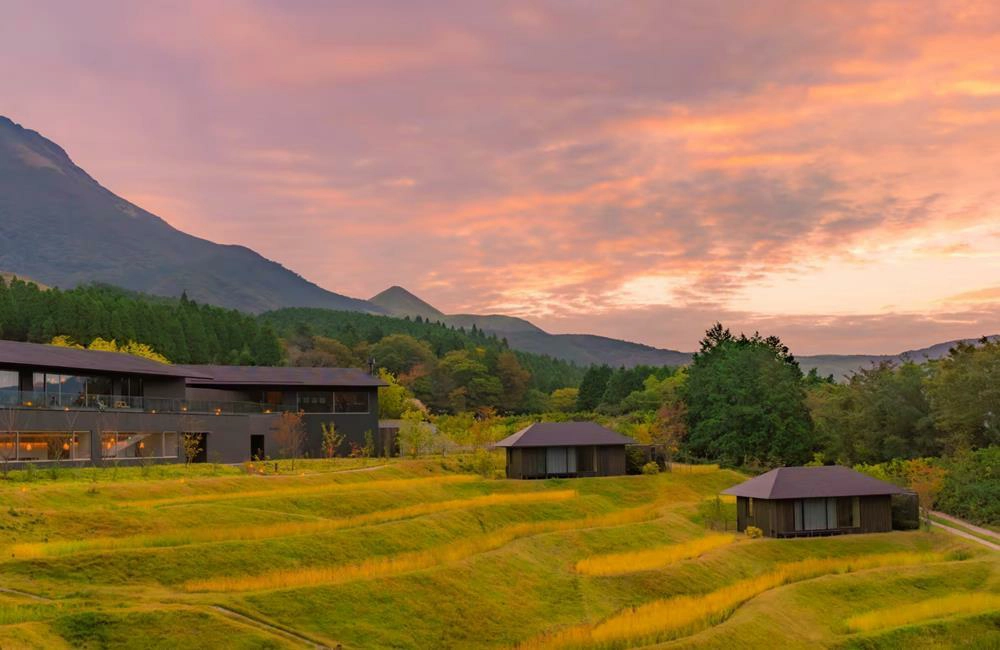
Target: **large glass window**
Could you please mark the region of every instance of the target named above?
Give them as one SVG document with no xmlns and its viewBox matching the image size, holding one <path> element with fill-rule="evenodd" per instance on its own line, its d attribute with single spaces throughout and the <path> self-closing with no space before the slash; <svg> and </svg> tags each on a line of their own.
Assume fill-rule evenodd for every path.
<svg viewBox="0 0 1000 650">
<path fill-rule="evenodd" d="M 565 474 L 576 473 L 577 469 L 576 456 L 575 448 L 565 447 L 548 447 L 546 450 L 546 472 L 549 474 Z"/>
<path fill-rule="evenodd" d="M 795 530 L 802 531 L 826 530 L 839 528 L 860 526 L 860 513 L 858 497 L 849 498 L 815 498 L 795 500 L 793 504 Z"/>
<path fill-rule="evenodd" d="M 143 458 L 176 458 L 178 454 L 177 437 L 176 432 L 103 432 L 102 437 L 102 457 L 116 459 Z"/>
<path fill-rule="evenodd" d="M 365 391 L 339 391 L 334 394 L 335 402 L 335 412 L 340 413 L 368 413 L 370 409 L 369 402 L 369 393 Z"/>
<path fill-rule="evenodd" d="M 89 432 L 21 432 L 17 433 L 0 434 L 0 457 L 10 461 L 30 462 L 35 461 L 58 461 L 89 460 L 91 456 Z"/>
<path fill-rule="evenodd" d="M 33 373 L 33 395 L 29 398 L 33 405 L 42 405 L 54 407 L 101 408 L 130 408 L 136 405 L 137 401 L 131 398 L 140 397 L 142 390 L 141 378 L 126 378 L 118 380 L 103 376 L 64 375 L 53 373 Z"/>
<path fill-rule="evenodd" d="M 331 400 L 332 393 L 328 391 L 300 391 L 298 394 L 298 406 L 299 410 L 304 412 L 325 413 L 333 412 Z"/>
<path fill-rule="evenodd" d="M 0 370 L 0 406 L 10 406 L 19 404 L 19 375 L 18 371 L 8 370 Z"/>
</svg>

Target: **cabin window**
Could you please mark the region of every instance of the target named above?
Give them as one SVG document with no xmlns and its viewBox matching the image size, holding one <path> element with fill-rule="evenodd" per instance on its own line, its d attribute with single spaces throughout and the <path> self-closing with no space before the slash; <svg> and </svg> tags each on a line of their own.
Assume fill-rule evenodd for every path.
<svg viewBox="0 0 1000 650">
<path fill-rule="evenodd" d="M 19 373 L 16 371 L 4 370 L 0 370 L 0 406 L 11 406 L 18 405 L 19 397 Z"/>
<path fill-rule="evenodd" d="M 859 518 L 858 497 L 854 497 L 839 507 L 837 502 L 844 502 L 844 499 L 832 498 L 815 498 L 795 500 L 793 504 L 795 531 L 826 530 L 847 527 L 859 527 Z"/>
<path fill-rule="evenodd" d="M 748 517 L 754 517 L 754 499 L 751 497 L 748 498 L 747 509 Z"/>
<path fill-rule="evenodd" d="M 335 403 L 335 407 L 334 411 L 338 413 L 366 413 L 370 412 L 369 397 L 368 391 L 337 391 L 334 395 Z"/>
<path fill-rule="evenodd" d="M 332 393 L 327 391 L 300 391 L 298 394 L 298 409 L 303 412 L 310 413 L 329 413 L 333 412 L 332 403 Z"/>
<path fill-rule="evenodd" d="M 567 447 L 548 447 L 546 450 L 546 474 L 571 474 L 577 472 L 576 453 L 575 448 Z"/>
</svg>

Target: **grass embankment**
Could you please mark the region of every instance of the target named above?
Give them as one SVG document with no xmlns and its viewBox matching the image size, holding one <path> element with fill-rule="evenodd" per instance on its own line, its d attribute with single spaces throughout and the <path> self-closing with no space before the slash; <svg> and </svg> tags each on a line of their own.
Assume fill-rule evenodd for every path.
<svg viewBox="0 0 1000 650">
<path fill-rule="evenodd" d="M 0 591 L 0 645 L 16 647 L 291 647 L 306 639 L 333 647 L 503 647 L 532 643 L 605 644 L 618 648 L 659 640 L 722 647 L 766 645 L 804 646 L 877 645 L 905 639 L 915 625 L 931 638 L 974 633 L 979 640 L 998 639 L 988 624 L 993 612 L 962 610 L 927 622 L 918 618 L 888 629 L 856 630 L 843 623 L 872 609 L 905 608 L 924 601 L 975 593 L 1000 594 L 996 554 L 940 531 L 799 540 L 750 540 L 708 532 L 706 501 L 742 478 L 733 472 L 707 467 L 652 476 L 550 481 L 495 481 L 458 473 L 453 461 L 395 461 L 369 472 L 337 472 L 355 463 L 307 462 L 277 476 L 248 476 L 224 470 L 170 468 L 169 473 L 63 474 L 56 480 L 0 482 L 0 586 L 52 598 L 46 602 Z"/>
</svg>

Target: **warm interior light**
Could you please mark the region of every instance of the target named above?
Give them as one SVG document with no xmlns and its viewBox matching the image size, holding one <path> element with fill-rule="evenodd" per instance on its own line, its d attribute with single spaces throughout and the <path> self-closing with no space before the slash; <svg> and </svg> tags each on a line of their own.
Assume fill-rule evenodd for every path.
<svg viewBox="0 0 1000 650">
<path fill-rule="evenodd" d="M 70 448 L 70 446 L 68 442 L 66 443 L 64 443 L 62 447 L 63 447 L 64 450 L 69 450 Z"/>
<path fill-rule="evenodd" d="M 145 448 L 145 446 L 144 442 L 140 442 L 138 446 L 140 450 Z"/>
<path fill-rule="evenodd" d="M 32 449 L 32 443 L 28 442 L 30 443 L 26 443 L 25 448 L 27 451 L 31 451 Z"/>
</svg>

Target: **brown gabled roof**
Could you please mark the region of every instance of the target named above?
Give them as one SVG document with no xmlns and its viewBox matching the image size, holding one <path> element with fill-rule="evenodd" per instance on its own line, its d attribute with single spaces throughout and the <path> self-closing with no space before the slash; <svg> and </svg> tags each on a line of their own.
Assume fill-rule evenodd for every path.
<svg viewBox="0 0 1000 650">
<path fill-rule="evenodd" d="M 185 367 L 199 376 L 188 381 L 188 385 L 205 387 L 220 386 L 260 386 L 267 387 L 290 386 L 329 387 L 376 387 L 388 385 L 383 381 L 357 368 L 232 366 L 208 365 L 191 365 Z"/>
<path fill-rule="evenodd" d="M 182 378 L 199 376 L 198 372 L 186 367 L 166 364 L 141 357 L 123 353 L 80 349 L 49 345 L 0 340 L 0 366 L 15 366 L 57 371 L 111 373 L 163 376 Z"/>
<path fill-rule="evenodd" d="M 592 422 L 549 422 L 545 423 L 535 423 L 496 443 L 496 447 L 533 447 L 595 445 L 620 445 L 633 444 L 635 440 Z"/>
<path fill-rule="evenodd" d="M 782 499 L 900 494 L 904 492 L 902 488 L 842 466 L 820 466 L 818 467 L 787 467 L 775 469 L 723 491 L 723 494 L 764 499 Z"/>
</svg>

